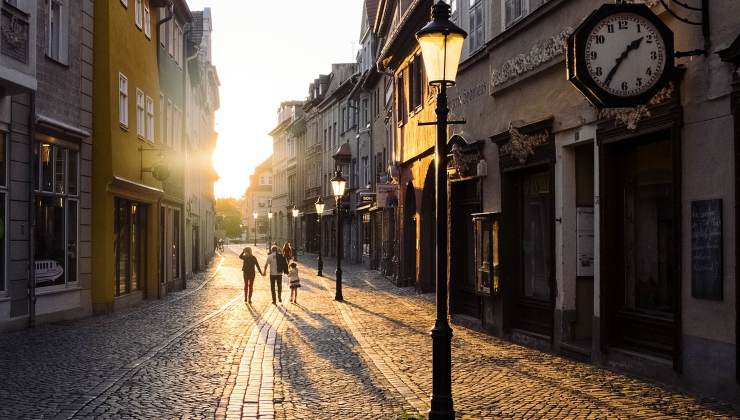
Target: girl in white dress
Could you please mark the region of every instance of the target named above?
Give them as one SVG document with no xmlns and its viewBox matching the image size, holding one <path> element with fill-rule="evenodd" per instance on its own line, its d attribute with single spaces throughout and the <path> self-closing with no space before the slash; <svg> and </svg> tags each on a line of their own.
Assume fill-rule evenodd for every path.
<svg viewBox="0 0 740 420">
<path fill-rule="evenodd" d="M 297 264 L 294 262 L 290 264 L 290 269 L 288 275 L 291 293 L 290 298 L 290 302 L 297 303 L 297 292 L 300 287 L 300 281 L 299 274 L 297 268 Z"/>
</svg>

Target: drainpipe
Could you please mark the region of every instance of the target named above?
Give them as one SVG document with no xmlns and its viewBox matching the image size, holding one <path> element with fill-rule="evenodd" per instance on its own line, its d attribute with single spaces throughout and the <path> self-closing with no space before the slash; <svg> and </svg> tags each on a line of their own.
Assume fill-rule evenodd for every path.
<svg viewBox="0 0 740 420">
<path fill-rule="evenodd" d="M 34 236 L 36 223 L 35 216 L 35 211 L 34 193 L 35 185 L 34 181 L 35 177 L 34 164 L 30 161 L 34 156 L 34 150 L 36 126 L 35 118 L 36 112 L 36 101 L 35 94 L 33 91 L 30 95 L 30 102 L 29 125 L 30 129 L 29 150 L 29 197 L 28 214 L 29 226 L 28 230 L 29 258 L 28 256 L 29 263 L 27 271 L 28 273 L 28 287 L 29 315 L 28 324 L 29 328 L 34 328 L 36 320 L 36 303 L 35 264 L 34 247 L 35 249 Z"/>
<path fill-rule="evenodd" d="M 161 20 L 157 22 L 158 30 L 161 25 L 162 25 L 173 19 L 174 15 L 174 0 L 169 0 L 167 7 L 166 5 L 167 11 L 167 15 Z"/>
</svg>

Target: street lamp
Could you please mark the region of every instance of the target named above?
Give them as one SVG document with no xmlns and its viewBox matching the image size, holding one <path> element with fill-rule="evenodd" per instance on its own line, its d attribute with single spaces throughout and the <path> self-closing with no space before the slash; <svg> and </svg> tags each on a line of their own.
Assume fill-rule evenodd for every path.
<svg viewBox="0 0 740 420">
<path fill-rule="evenodd" d="M 342 290 L 342 272 L 341 268 L 342 250 L 342 232 L 341 209 L 341 200 L 345 192 L 347 181 L 344 177 L 342 177 L 341 167 L 338 164 L 335 175 L 331 180 L 331 184 L 336 201 L 337 237 L 337 263 L 335 275 L 336 277 L 335 300 L 338 301 L 343 301 Z"/>
<path fill-rule="evenodd" d="M 299 209 L 294 205 L 293 209 L 292 210 L 292 214 L 294 223 L 293 236 L 293 242 L 294 254 L 297 254 L 297 218 L 299 217 L 299 213 L 300 213 Z M 293 259 L 296 260 L 296 255 L 293 255 Z"/>
<path fill-rule="evenodd" d="M 319 230 L 319 245 L 317 267 L 317 276 L 323 276 L 322 269 L 323 271 L 322 248 L 322 236 L 323 230 L 321 221 L 325 205 L 322 198 L 320 194 L 315 204 L 316 211 L 318 216 Z"/>
<path fill-rule="evenodd" d="M 256 248 L 257 244 L 257 240 L 256 242 L 257 236 L 257 224 L 258 214 L 257 212 L 253 212 L 254 226 L 254 247 Z"/>
<path fill-rule="evenodd" d="M 271 221 L 273 217 L 273 214 L 270 207 L 267 215 L 268 217 L 268 231 L 269 229 L 268 238 L 268 242 L 267 246 L 268 252 L 268 254 L 271 248 L 272 237 L 271 236 L 272 232 L 271 227 Z"/>
<path fill-rule="evenodd" d="M 437 121 L 428 125 L 436 124 L 437 134 L 435 149 L 436 177 L 436 290 L 436 321 L 431 333 L 433 344 L 433 383 L 429 419 L 455 419 L 451 387 L 451 348 L 452 330 L 448 321 L 447 256 L 447 132 L 449 110 L 446 91 L 448 86 L 454 85 L 463 45 L 467 33 L 449 20 L 451 13 L 449 5 L 441 0 L 432 6 L 432 20 L 415 34 L 421 49 L 426 72 L 430 85 L 437 85 L 436 111 Z"/>
</svg>

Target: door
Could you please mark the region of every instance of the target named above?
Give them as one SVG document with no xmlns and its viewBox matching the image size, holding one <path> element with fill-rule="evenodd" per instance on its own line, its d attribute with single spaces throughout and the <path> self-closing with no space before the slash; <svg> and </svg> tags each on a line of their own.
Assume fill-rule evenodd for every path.
<svg viewBox="0 0 740 420">
<path fill-rule="evenodd" d="M 450 271 L 451 305 L 453 313 L 467 315 L 482 320 L 482 311 L 481 298 L 476 292 L 476 276 L 474 240 L 474 227 L 471 215 L 480 212 L 481 207 L 480 192 L 480 181 L 476 179 L 471 181 L 451 182 L 451 193 L 450 210 L 451 214 L 450 257 Z"/>
</svg>

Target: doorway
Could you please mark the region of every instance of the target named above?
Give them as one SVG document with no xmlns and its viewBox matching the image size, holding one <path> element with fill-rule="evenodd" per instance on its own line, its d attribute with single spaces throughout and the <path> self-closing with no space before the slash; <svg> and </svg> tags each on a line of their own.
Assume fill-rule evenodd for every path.
<svg viewBox="0 0 740 420">
<path fill-rule="evenodd" d="M 435 217 L 436 213 L 435 192 L 435 168 L 432 164 L 427 172 L 422 193 L 422 198 L 420 212 L 421 223 L 420 231 L 419 277 L 417 282 L 418 286 L 422 293 L 426 293 L 434 291 L 436 282 L 434 277 L 436 262 L 435 248 L 436 240 L 436 228 Z"/>
<path fill-rule="evenodd" d="M 416 273 L 416 206 L 415 189 L 411 181 L 406 186 L 404 199 L 403 220 L 403 246 L 404 248 L 401 273 L 403 281 L 408 284 L 414 281 Z"/>
<path fill-rule="evenodd" d="M 477 319 L 482 320 L 482 311 L 481 298 L 476 292 L 476 274 L 474 256 L 474 228 L 472 215 L 481 211 L 480 179 L 452 182 L 450 187 L 451 193 L 450 207 L 451 221 L 450 250 L 450 269 L 451 308 L 453 313 L 466 315 Z"/>
</svg>

